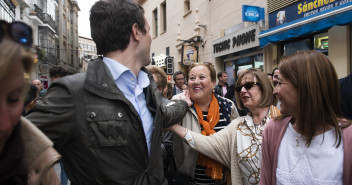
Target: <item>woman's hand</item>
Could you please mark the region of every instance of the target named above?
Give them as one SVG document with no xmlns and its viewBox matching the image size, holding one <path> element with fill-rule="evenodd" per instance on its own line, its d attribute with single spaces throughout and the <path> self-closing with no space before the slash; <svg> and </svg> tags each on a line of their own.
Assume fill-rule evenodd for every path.
<svg viewBox="0 0 352 185">
<path fill-rule="evenodd" d="M 343 128 L 350 126 L 352 124 L 352 120 L 351 120 L 344 118 L 338 118 L 339 124 L 340 127 Z"/>
<path fill-rule="evenodd" d="M 189 107 L 192 105 L 192 102 L 190 98 L 189 91 L 187 90 L 182 90 L 184 91 L 180 94 L 179 99 L 182 100 L 186 101 Z"/>
</svg>

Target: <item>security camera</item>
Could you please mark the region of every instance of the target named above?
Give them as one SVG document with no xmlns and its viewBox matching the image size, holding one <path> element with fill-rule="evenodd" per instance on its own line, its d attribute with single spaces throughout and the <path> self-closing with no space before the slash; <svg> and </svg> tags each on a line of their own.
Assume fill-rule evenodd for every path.
<svg viewBox="0 0 352 185">
<path fill-rule="evenodd" d="M 204 40 L 201 45 L 203 46 L 201 47 L 204 47 L 207 40 L 205 38 Z"/>
</svg>

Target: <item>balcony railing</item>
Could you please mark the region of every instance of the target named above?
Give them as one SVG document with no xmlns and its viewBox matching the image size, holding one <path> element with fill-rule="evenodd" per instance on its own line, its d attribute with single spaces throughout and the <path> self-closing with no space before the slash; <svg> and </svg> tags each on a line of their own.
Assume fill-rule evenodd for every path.
<svg viewBox="0 0 352 185">
<path fill-rule="evenodd" d="M 63 61 L 64 60 L 60 60 L 60 61 L 59 65 L 65 68 L 68 72 L 72 74 L 77 73 L 78 73 L 80 69 L 79 68 L 68 63 Z"/>
<path fill-rule="evenodd" d="M 40 61 L 44 64 L 57 65 L 58 61 L 58 58 L 53 54 L 48 52 L 47 53 L 45 49 L 41 49 L 40 47 L 36 47 L 36 53 L 38 57 L 39 61 Z"/>
<path fill-rule="evenodd" d="M 56 56 L 50 53 L 46 53 L 45 60 L 44 58 L 44 63 L 48 64 L 57 65 L 57 60 Z"/>
<path fill-rule="evenodd" d="M 49 14 L 45 13 L 44 14 L 42 10 L 37 4 L 33 4 L 31 10 L 30 15 L 36 16 L 44 23 L 49 25 L 53 30 L 57 31 L 56 27 L 55 22 Z"/>
<path fill-rule="evenodd" d="M 50 26 L 56 31 L 57 31 L 56 27 L 55 22 L 49 14 L 44 13 L 44 17 L 43 15 L 44 19 L 43 22 L 48 24 Z"/>
<path fill-rule="evenodd" d="M 41 8 L 39 7 L 35 4 L 32 4 L 34 5 L 30 5 L 32 6 L 31 9 L 30 15 L 35 16 L 37 16 L 40 20 L 44 22 L 44 14 Z"/>
</svg>

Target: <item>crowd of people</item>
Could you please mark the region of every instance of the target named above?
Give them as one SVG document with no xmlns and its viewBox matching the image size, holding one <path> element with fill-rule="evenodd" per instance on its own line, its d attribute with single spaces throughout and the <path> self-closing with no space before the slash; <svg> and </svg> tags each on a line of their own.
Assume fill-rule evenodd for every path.
<svg viewBox="0 0 352 185">
<path fill-rule="evenodd" d="M 161 68 L 151 65 L 150 52 L 151 39 L 150 28 L 142 7 L 133 0 L 106 0 L 96 2 L 90 10 L 91 32 L 100 58 L 90 60 L 87 72 L 70 75 L 61 67 L 55 66 L 50 69 L 51 86 L 46 90 L 39 79 L 29 79 L 33 62 L 31 47 L 33 43 L 32 29 L 24 23 L 0 21 L 0 84 L 5 87 L 0 92 L 0 184 L 7 185 L 66 185 L 68 178 L 72 185 L 98 184 L 177 185 L 199 184 L 220 185 L 258 184 L 262 185 L 285 184 L 352 184 L 352 149 L 349 145 L 352 141 L 351 74 L 339 81 L 335 69 L 328 57 L 316 51 L 302 51 L 281 58 L 278 67 L 266 74 L 262 70 L 253 68 L 238 70 L 236 80 L 233 84 L 228 82 L 228 74 L 224 71 L 216 72 L 213 65 L 200 62 L 190 65 L 187 71 L 176 71 L 173 76 L 174 84 L 167 81 L 167 76 Z M 53 167 L 56 163 L 61 165 L 61 175 L 56 175 Z"/>
</svg>

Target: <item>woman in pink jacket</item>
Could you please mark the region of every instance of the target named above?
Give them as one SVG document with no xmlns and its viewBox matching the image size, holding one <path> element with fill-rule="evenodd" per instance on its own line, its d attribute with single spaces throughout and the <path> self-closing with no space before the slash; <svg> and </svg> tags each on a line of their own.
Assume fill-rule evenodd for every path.
<svg viewBox="0 0 352 185">
<path fill-rule="evenodd" d="M 264 131 L 262 144 L 261 185 L 289 184 L 317 184 L 321 185 L 330 184 L 347 185 L 352 183 L 351 179 L 352 175 L 352 155 L 351 151 L 352 133 L 352 127 L 341 128 L 338 119 L 342 114 L 339 105 L 339 90 L 337 74 L 333 66 L 327 57 L 323 54 L 316 51 L 303 51 L 282 59 L 279 66 L 279 81 L 274 91 L 281 103 L 281 112 L 284 116 L 270 121 Z"/>
</svg>

